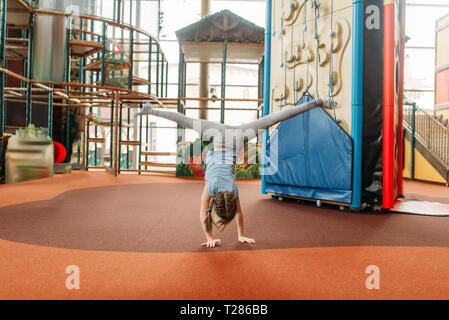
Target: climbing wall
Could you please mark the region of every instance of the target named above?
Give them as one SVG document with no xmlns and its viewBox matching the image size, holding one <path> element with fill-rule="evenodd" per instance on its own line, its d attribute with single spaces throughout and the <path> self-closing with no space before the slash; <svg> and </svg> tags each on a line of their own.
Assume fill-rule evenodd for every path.
<svg viewBox="0 0 449 320">
<path fill-rule="evenodd" d="M 352 59 L 351 25 L 352 19 L 352 0 L 333 1 L 329 0 L 316 1 L 292 0 L 277 0 L 272 3 L 271 73 L 270 80 L 271 90 L 270 113 L 295 104 L 306 92 L 314 97 L 318 94 L 321 98 L 333 97 L 339 104 L 337 110 L 328 112 L 332 117 L 339 120 L 339 124 L 346 132 L 350 133 L 351 119 L 351 81 Z"/>
<path fill-rule="evenodd" d="M 348 204 L 356 210 L 367 205 L 377 208 L 392 208 L 398 195 L 402 195 L 402 104 L 405 0 L 367 0 L 363 1 L 341 0 L 278 0 L 271 2 L 270 61 L 269 89 L 268 112 L 276 112 L 311 98 L 332 99 L 338 103 L 337 109 L 304 114 L 272 130 L 266 149 L 266 164 L 275 169 L 273 174 L 263 174 L 262 192 Z M 267 150 L 274 145 L 280 150 Z M 311 173 L 303 177 L 305 171 Z M 285 140 L 275 142 L 276 138 Z"/>
<path fill-rule="evenodd" d="M 332 99 L 338 103 L 338 108 L 332 110 L 316 109 L 281 123 L 271 134 L 266 144 L 267 155 L 264 182 L 265 192 L 285 196 L 350 205 L 352 198 L 353 145 L 351 137 L 352 95 L 352 32 L 351 28 L 353 11 L 352 1 L 341 1 L 284 0 L 273 2 L 271 26 L 270 112 L 276 112 L 319 96 L 324 99 Z"/>
</svg>

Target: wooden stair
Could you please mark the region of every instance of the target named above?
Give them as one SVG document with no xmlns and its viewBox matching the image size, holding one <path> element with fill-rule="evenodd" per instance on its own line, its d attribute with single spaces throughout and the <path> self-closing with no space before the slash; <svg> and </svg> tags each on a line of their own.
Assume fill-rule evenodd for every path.
<svg viewBox="0 0 449 320">
<path fill-rule="evenodd" d="M 77 40 L 73 39 L 69 41 L 70 47 L 70 55 L 76 57 L 82 58 L 86 58 L 99 52 L 103 50 L 103 45 L 100 43 L 95 41 L 81 40 Z"/>
</svg>

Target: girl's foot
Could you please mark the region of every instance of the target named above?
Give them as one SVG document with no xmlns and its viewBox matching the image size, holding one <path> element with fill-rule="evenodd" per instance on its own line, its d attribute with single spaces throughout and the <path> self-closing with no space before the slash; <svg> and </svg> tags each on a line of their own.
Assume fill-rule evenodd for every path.
<svg viewBox="0 0 449 320">
<path fill-rule="evenodd" d="M 148 103 L 144 105 L 143 108 L 139 111 L 138 115 L 145 115 L 152 114 L 152 109 L 154 108 L 152 108 L 150 103 Z"/>
</svg>

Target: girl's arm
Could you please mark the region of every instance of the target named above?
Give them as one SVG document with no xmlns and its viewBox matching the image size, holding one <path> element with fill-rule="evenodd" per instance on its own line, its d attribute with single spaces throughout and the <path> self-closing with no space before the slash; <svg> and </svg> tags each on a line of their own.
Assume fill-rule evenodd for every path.
<svg viewBox="0 0 449 320">
<path fill-rule="evenodd" d="M 201 197 L 200 214 L 200 221 L 207 240 L 206 241 L 206 242 L 201 245 L 203 246 L 212 247 L 212 248 L 221 243 L 220 239 L 214 239 L 212 235 L 212 233 L 207 231 L 206 223 L 206 219 L 207 215 L 213 213 L 209 212 L 208 214 L 207 209 L 209 208 L 211 198 L 207 190 L 207 181 Z"/>
<path fill-rule="evenodd" d="M 253 244 L 257 242 L 254 239 L 245 237 L 243 231 L 243 214 L 239 199 L 238 197 L 237 200 L 237 209 L 236 216 L 237 220 L 238 240 L 239 242 L 244 243 L 248 243 Z"/>
</svg>

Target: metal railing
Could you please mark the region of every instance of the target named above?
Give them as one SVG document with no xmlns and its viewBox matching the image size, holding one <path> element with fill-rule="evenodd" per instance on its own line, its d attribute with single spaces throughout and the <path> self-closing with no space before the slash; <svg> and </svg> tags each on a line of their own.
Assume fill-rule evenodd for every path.
<svg viewBox="0 0 449 320">
<path fill-rule="evenodd" d="M 407 101 L 404 105 L 404 124 L 407 125 L 416 138 L 444 164 L 449 168 L 449 129 L 428 113 L 419 107 L 413 102 Z"/>
</svg>

